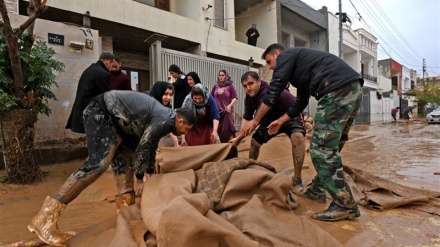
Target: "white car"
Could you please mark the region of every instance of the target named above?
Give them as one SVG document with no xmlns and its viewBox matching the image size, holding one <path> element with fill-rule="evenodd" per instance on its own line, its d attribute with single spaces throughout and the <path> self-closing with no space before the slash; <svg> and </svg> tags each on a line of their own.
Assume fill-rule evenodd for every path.
<svg viewBox="0 0 440 247">
<path fill-rule="evenodd" d="M 438 108 L 431 112 L 426 115 L 426 119 L 428 123 L 440 123 L 440 107 L 438 107 Z"/>
</svg>

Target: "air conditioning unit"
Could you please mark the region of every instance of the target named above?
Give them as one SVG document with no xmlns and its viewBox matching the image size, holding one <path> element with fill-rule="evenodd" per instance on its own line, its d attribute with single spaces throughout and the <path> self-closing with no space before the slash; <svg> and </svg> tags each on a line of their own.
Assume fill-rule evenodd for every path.
<svg viewBox="0 0 440 247">
<path fill-rule="evenodd" d="M 69 46 L 76 49 L 83 49 L 85 45 L 85 43 L 77 41 L 70 41 Z"/>
</svg>

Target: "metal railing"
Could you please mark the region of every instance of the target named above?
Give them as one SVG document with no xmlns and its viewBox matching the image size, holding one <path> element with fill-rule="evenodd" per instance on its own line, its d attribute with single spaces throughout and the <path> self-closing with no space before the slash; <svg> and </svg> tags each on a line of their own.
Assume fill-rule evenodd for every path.
<svg viewBox="0 0 440 247">
<path fill-rule="evenodd" d="M 372 76 L 368 74 L 362 73 L 362 78 L 372 81 L 377 82 L 377 77 Z"/>
</svg>

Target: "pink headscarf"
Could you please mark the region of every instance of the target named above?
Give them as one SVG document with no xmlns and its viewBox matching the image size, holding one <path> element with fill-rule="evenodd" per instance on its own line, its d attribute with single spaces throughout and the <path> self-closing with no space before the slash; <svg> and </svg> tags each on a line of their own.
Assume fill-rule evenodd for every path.
<svg viewBox="0 0 440 247">
<path fill-rule="evenodd" d="M 229 73 L 228 73 L 224 70 L 220 70 L 219 73 L 222 72 L 226 75 L 225 78 L 226 76 L 226 81 L 224 82 L 220 82 L 218 79 L 217 82 L 218 87 L 225 87 L 233 84 L 232 78 L 231 77 Z"/>
</svg>

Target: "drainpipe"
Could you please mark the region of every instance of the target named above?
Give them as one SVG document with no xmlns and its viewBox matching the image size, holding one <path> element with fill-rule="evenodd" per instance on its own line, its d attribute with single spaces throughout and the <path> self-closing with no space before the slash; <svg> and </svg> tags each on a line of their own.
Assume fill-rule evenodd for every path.
<svg viewBox="0 0 440 247">
<path fill-rule="evenodd" d="M 342 21 L 343 16 L 342 11 L 342 0 L 339 0 L 339 33 L 340 37 L 339 46 L 339 56 L 342 60 L 343 58 L 343 38 Z"/>
</svg>

